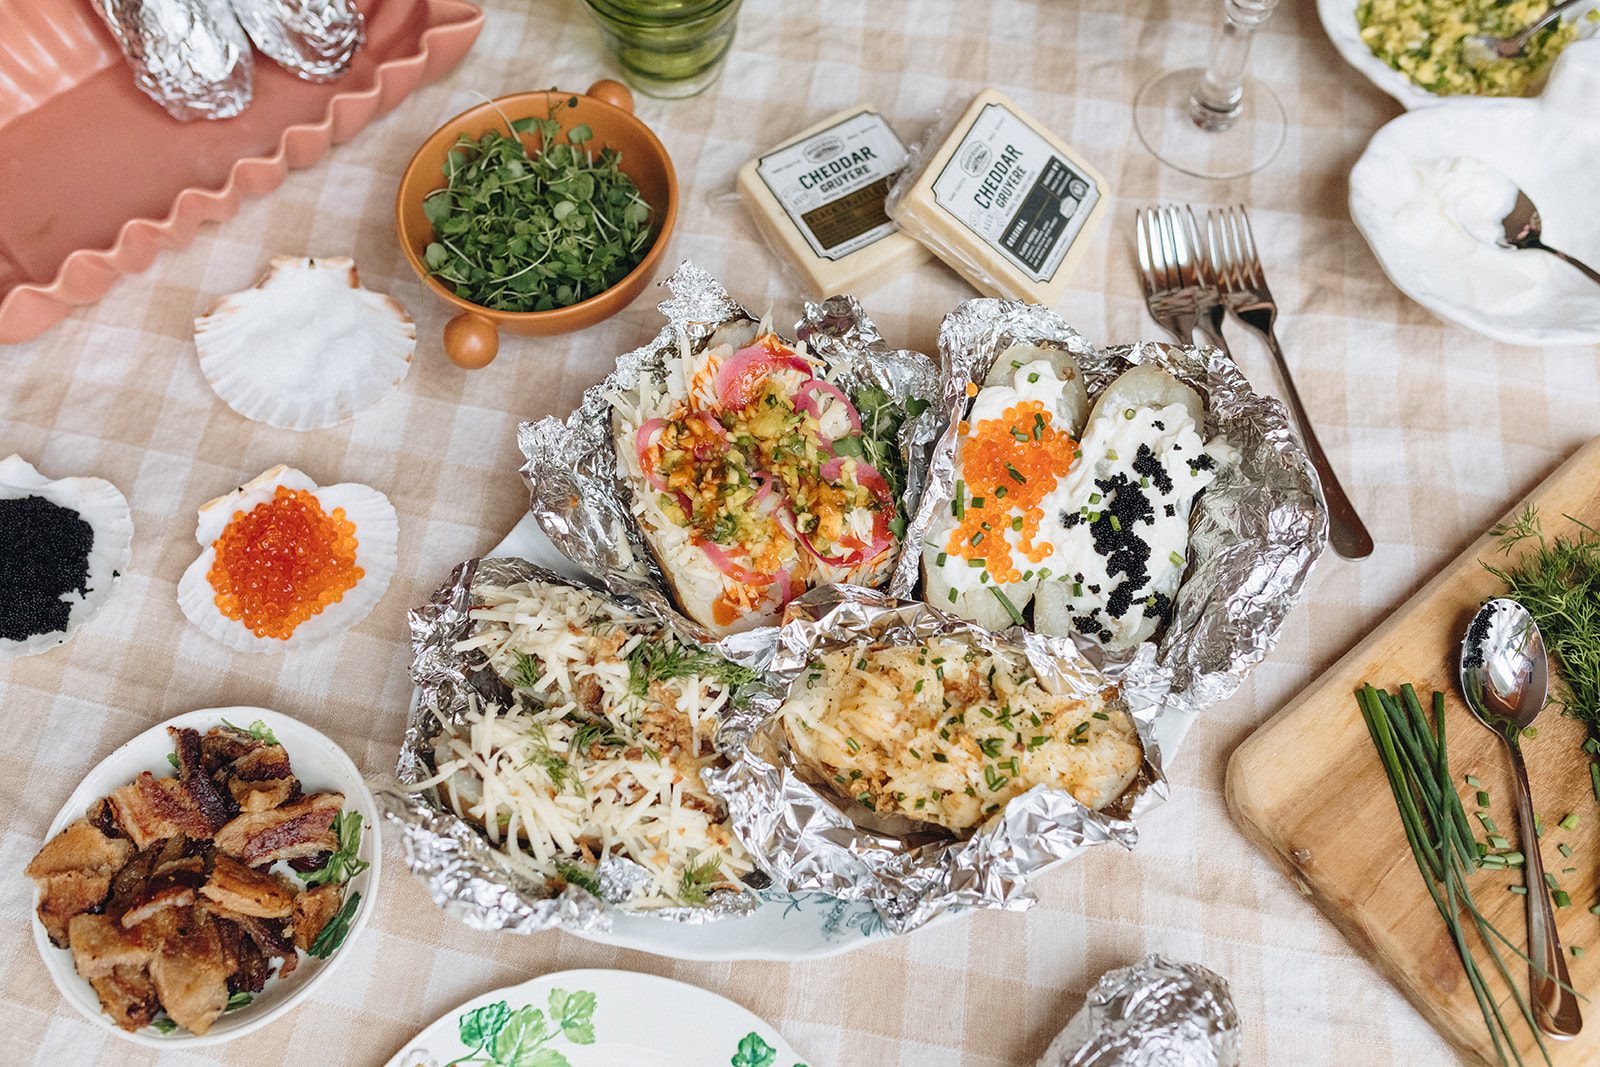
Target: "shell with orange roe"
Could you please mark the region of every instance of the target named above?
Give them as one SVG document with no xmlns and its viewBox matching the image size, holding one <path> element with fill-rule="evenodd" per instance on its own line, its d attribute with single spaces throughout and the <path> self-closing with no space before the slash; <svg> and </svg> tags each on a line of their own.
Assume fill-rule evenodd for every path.
<svg viewBox="0 0 1600 1067">
<path fill-rule="evenodd" d="M 247 511 L 237 511 L 214 545 L 215 557 L 207 577 L 216 592 L 214 602 L 223 616 L 241 623 L 257 636 L 287 640 L 299 625 L 338 601 L 365 576 L 356 562 L 356 528 L 339 506 L 326 513 L 314 493 L 279 485 L 271 499 Z"/>
<path fill-rule="evenodd" d="M 1069 471 L 1078 453 L 1077 441 L 1053 425 L 1052 413 L 1038 400 L 1025 400 L 1007 409 L 1001 418 L 961 425 L 960 475 L 963 483 L 964 509 L 961 517 L 949 533 L 946 549 L 951 555 L 967 559 L 983 559 L 991 580 L 1001 585 L 1023 581 L 1022 569 L 1014 561 L 1007 531 L 1017 533 L 1016 549 L 1034 566 L 1043 563 L 1052 553 L 1052 545 L 1034 541 L 1044 514 L 1040 503 Z M 1019 517 L 1020 529 L 1012 528 Z"/>
</svg>

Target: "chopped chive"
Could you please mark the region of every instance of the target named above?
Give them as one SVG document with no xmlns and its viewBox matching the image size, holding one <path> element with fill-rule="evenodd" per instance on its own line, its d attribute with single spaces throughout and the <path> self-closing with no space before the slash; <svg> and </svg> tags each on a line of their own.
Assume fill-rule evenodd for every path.
<svg viewBox="0 0 1600 1067">
<path fill-rule="evenodd" d="M 1012 462 L 1006 462 L 1005 468 L 1009 476 L 1015 481 L 1020 484 L 1026 484 L 1027 480 L 1017 469 Z"/>
<path fill-rule="evenodd" d="M 968 564 L 969 568 L 981 568 L 986 566 L 986 559 L 980 557 L 968 558 Z"/>
<path fill-rule="evenodd" d="M 1544 878 L 1549 888 L 1554 891 L 1559 889 L 1559 883 L 1554 875 L 1546 872 Z"/>
<path fill-rule="evenodd" d="M 860 744 L 852 737 L 846 737 L 846 744 L 848 748 L 852 753 L 856 753 L 860 751 Z"/>
<path fill-rule="evenodd" d="M 1103 712 L 1096 711 L 1092 713 L 1092 718 L 1102 721 L 1109 721 L 1109 716 Z"/>
<path fill-rule="evenodd" d="M 956 589 L 952 588 L 948 591 L 947 598 L 950 603 L 956 603 L 958 596 Z"/>
<path fill-rule="evenodd" d="M 982 509 L 984 505 L 984 497 L 973 497 L 971 501 L 971 507 L 975 509 Z"/>
<path fill-rule="evenodd" d="M 1558 850 L 1560 851 L 1564 858 L 1570 858 L 1573 853 L 1572 847 L 1564 843 L 1558 844 Z"/>
<path fill-rule="evenodd" d="M 1571 954 L 1576 958 L 1581 958 L 1584 954 L 1584 948 L 1579 945 L 1573 945 L 1571 948 Z"/>
<path fill-rule="evenodd" d="M 1088 502 L 1090 505 L 1097 504 L 1103 499 L 1100 493 L 1091 493 L 1088 498 Z"/>
<path fill-rule="evenodd" d="M 1024 521 L 1022 516 L 1015 516 L 1010 523 L 1012 531 L 1021 531 L 1023 527 Z"/>
<path fill-rule="evenodd" d="M 1182 567 L 1184 564 L 1184 558 L 1182 554 L 1176 551 L 1169 552 L 1169 559 L 1175 567 Z"/>
<path fill-rule="evenodd" d="M 984 533 L 980 530 L 973 535 L 969 542 L 972 546 L 976 546 L 981 543 L 984 537 Z"/>
<path fill-rule="evenodd" d="M 1114 531 L 1121 531 L 1121 526 L 1120 519 L 1115 513 L 1109 516 L 1110 524 Z"/>
<path fill-rule="evenodd" d="M 1592 791 L 1597 801 L 1600 801 L 1600 763 L 1591 762 L 1589 766 L 1589 770 L 1591 778 Z"/>
<path fill-rule="evenodd" d="M 941 551 L 936 558 L 936 566 L 944 566 L 948 558 L 948 556 L 946 552 Z"/>
<path fill-rule="evenodd" d="M 1477 804 L 1481 808 L 1488 808 L 1490 805 L 1490 795 L 1486 792 L 1481 790 L 1476 793 Z"/>
<path fill-rule="evenodd" d="M 1040 374 L 1036 372 L 1031 372 L 1028 376 L 1028 382 L 1031 384 L 1038 383 L 1040 376 Z"/>
<path fill-rule="evenodd" d="M 1552 892 L 1552 901 L 1556 908 L 1564 908 L 1569 907 L 1571 902 L 1568 894 L 1564 891 L 1557 889 Z"/>
<path fill-rule="evenodd" d="M 1509 842 L 1505 837 L 1497 835 L 1490 835 L 1487 839 L 1490 846 L 1496 849 L 1505 849 L 1509 848 Z"/>
<path fill-rule="evenodd" d="M 1569 830 L 1574 830 L 1578 826 L 1579 820 L 1578 816 L 1574 813 L 1569 812 L 1557 823 L 1562 829 Z"/>
<path fill-rule="evenodd" d="M 1526 895 L 1527 891 L 1526 886 L 1520 885 L 1509 885 L 1507 888 L 1509 892 L 1520 895 Z"/>
<path fill-rule="evenodd" d="M 1023 616 L 1010 599 L 998 588 L 994 586 L 988 586 L 989 590 L 1006 610 L 1015 625 L 1020 626 L 1024 624 Z"/>
<path fill-rule="evenodd" d="M 1480 811 L 1476 813 L 1486 832 L 1491 833 L 1498 833 L 1497 825 L 1494 820 L 1485 813 Z"/>
<path fill-rule="evenodd" d="M 1465 783 L 1469 786 L 1475 788 L 1481 788 L 1482 782 L 1471 774 L 1465 775 Z"/>
</svg>

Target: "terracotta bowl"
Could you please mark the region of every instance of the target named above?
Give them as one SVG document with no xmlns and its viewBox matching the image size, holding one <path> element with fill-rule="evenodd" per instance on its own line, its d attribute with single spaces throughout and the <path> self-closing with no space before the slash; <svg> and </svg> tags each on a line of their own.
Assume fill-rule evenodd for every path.
<svg viewBox="0 0 1600 1067">
<path fill-rule="evenodd" d="M 496 358 L 500 331 L 527 336 L 549 336 L 587 328 L 615 314 L 636 298 L 653 277 L 675 225 L 679 193 L 674 169 L 662 142 L 632 113 L 632 93 L 617 81 L 601 80 L 577 97 L 577 106 L 562 108 L 556 116 L 563 130 L 587 123 L 595 135 L 589 144 L 596 151 L 609 147 L 621 152 L 620 168 L 636 183 L 643 198 L 651 207 L 657 236 L 639 266 L 610 288 L 577 304 L 541 312 L 506 312 L 486 308 L 464 299 L 431 275 L 422 256 L 434 232 L 422 208 L 425 196 L 446 184 L 442 169 L 447 154 L 462 133 L 476 138 L 491 128 L 504 129 L 506 118 L 546 117 L 550 98 L 573 95 L 540 91 L 510 95 L 465 111 L 440 127 L 420 147 L 406 168 L 397 193 L 396 214 L 399 241 L 409 264 L 430 290 L 460 312 L 444 326 L 444 348 L 451 361 L 467 369 L 481 368 Z M 537 146 L 537 135 L 524 135 L 531 149 Z"/>
</svg>

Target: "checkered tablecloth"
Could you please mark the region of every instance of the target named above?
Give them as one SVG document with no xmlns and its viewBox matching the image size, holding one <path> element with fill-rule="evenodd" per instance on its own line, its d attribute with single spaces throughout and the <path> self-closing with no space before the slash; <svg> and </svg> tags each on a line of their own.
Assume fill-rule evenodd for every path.
<svg viewBox="0 0 1600 1067">
<path fill-rule="evenodd" d="M 1059 309 L 1093 342 L 1158 337 L 1145 314 L 1132 261 L 1132 209 L 1155 199 L 1248 203 L 1282 312 L 1281 333 L 1324 444 L 1377 537 L 1376 555 L 1359 565 L 1325 557 L 1270 659 L 1236 697 L 1204 714 L 1172 769 L 1174 800 L 1146 820 L 1137 850 L 1099 849 L 1039 882 L 1039 904 L 1026 914 L 982 914 L 832 959 L 800 964 L 682 962 L 598 946 L 555 931 L 532 937 L 475 933 L 437 911 L 390 846 L 374 919 L 333 980 L 290 1016 L 244 1040 L 159 1060 L 171 1064 L 382 1064 L 430 1021 L 471 996 L 558 968 L 620 967 L 666 974 L 729 996 L 775 1023 L 817 1066 L 989 1067 L 1031 1064 L 1101 973 L 1155 950 L 1210 966 L 1232 981 L 1250 1064 L 1448 1063 L 1452 1053 L 1403 1000 L 1233 828 L 1221 799 L 1225 759 L 1239 742 L 1600 426 L 1600 361 L 1594 348 L 1511 349 L 1441 324 L 1390 286 L 1346 215 L 1346 175 L 1368 137 L 1399 108 L 1340 61 L 1316 23 L 1313 0 L 1286 1 L 1258 40 L 1252 67 L 1282 95 L 1292 125 L 1277 163 L 1250 180 L 1210 185 L 1161 168 L 1140 146 L 1129 122 L 1134 91 L 1157 68 L 1203 58 L 1220 0 L 748 1 L 724 79 L 699 99 L 638 107 L 672 152 L 682 183 L 682 211 L 669 262 L 691 257 L 724 279 L 748 305 L 793 322 L 799 297 L 732 199 L 735 169 L 773 141 L 851 103 L 872 102 L 907 136 L 985 86 L 999 86 L 1064 137 L 1109 178 L 1113 211 Z M 392 228 L 392 191 L 412 150 L 439 122 L 485 95 L 554 85 L 578 90 L 614 70 L 577 0 L 491 0 L 485 32 L 460 67 L 285 184 L 28 345 L 0 349 L 0 456 L 16 450 L 49 475 L 99 474 L 125 491 L 137 522 L 133 564 L 107 611 L 64 649 L 0 667 L 0 1060 L 46 1064 L 147 1064 L 159 1057 L 93 1028 L 58 997 L 30 941 L 31 887 L 21 872 L 67 793 L 116 745 L 158 721 L 194 707 L 257 703 L 300 717 L 337 740 L 368 774 L 392 766 L 410 692 L 404 616 L 462 559 L 487 551 L 525 510 L 513 431 L 520 420 L 566 411 L 614 359 L 658 329 L 653 292 L 600 327 L 562 338 L 508 339 L 492 368 L 465 374 L 444 360 L 438 337 L 446 315 L 404 266 Z M 366 482 L 388 493 L 401 519 L 400 569 L 379 609 L 345 638 L 297 655 L 233 655 L 189 626 L 175 604 L 175 582 L 194 555 L 195 506 L 281 461 L 321 480 Z M 354 255 L 368 286 L 393 294 L 415 314 L 420 338 L 413 369 L 400 392 L 346 426 L 301 435 L 244 421 L 215 398 L 196 366 L 190 319 L 215 296 L 250 285 L 272 254 Z M 972 293 L 953 273 L 928 265 L 872 294 L 866 304 L 892 342 L 931 351 L 940 315 Z M 1240 336 L 1235 351 L 1260 388 L 1278 390 L 1262 349 Z"/>
</svg>

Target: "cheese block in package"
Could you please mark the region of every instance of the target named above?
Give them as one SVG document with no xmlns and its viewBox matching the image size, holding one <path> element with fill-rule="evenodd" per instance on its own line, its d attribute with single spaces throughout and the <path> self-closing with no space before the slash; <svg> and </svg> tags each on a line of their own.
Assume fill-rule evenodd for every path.
<svg viewBox="0 0 1600 1067">
<path fill-rule="evenodd" d="M 738 173 L 737 189 L 770 245 L 788 257 L 811 284 L 817 296 L 859 292 L 928 259 L 927 249 L 903 234 L 886 213 L 884 203 L 890 184 L 907 162 L 907 148 L 882 117 L 868 106 L 859 106 L 832 116 L 746 164 Z"/>
<path fill-rule="evenodd" d="M 925 147 L 916 174 L 908 174 L 897 186 L 887 208 L 904 232 L 924 243 L 982 293 L 1052 305 L 1062 296 L 1069 274 L 1101 221 L 1108 200 L 1104 179 L 1065 144 L 994 89 L 979 94 L 937 147 Z"/>
</svg>

